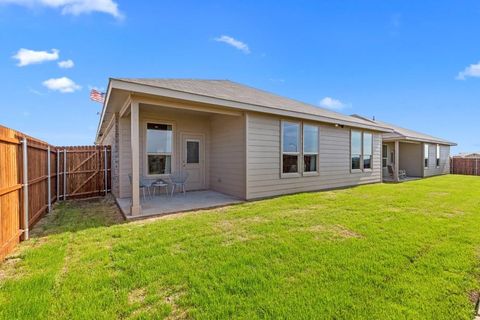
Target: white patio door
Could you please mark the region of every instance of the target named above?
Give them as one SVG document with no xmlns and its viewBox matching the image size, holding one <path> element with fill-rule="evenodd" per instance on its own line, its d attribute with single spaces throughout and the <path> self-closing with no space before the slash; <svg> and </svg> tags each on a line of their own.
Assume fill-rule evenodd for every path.
<svg viewBox="0 0 480 320">
<path fill-rule="evenodd" d="M 200 134 L 193 134 L 181 133 L 182 147 L 182 156 L 181 160 L 182 169 L 189 173 L 186 185 L 186 190 L 199 190 L 205 188 L 205 163 L 204 136 Z"/>
</svg>

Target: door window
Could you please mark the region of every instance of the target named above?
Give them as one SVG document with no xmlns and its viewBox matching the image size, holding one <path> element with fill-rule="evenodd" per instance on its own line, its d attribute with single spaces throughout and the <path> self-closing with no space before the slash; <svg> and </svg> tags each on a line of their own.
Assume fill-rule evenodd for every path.
<svg viewBox="0 0 480 320">
<path fill-rule="evenodd" d="M 187 159 L 186 159 L 188 164 L 198 164 L 199 162 L 199 157 L 200 153 L 199 146 L 199 141 L 193 141 L 189 140 L 188 142 L 187 140 Z"/>
</svg>

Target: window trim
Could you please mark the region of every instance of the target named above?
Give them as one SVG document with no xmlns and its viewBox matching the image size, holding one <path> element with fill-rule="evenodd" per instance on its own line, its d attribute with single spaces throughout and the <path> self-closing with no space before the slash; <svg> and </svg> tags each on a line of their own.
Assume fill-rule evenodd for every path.
<svg viewBox="0 0 480 320">
<path fill-rule="evenodd" d="M 430 158 L 429 154 L 430 146 L 428 143 L 424 143 L 424 152 L 423 150 L 424 156 L 424 169 L 429 169 L 430 165 Z"/>
<path fill-rule="evenodd" d="M 301 133 L 302 139 L 302 155 L 301 164 L 302 175 L 305 176 L 318 176 L 319 174 L 319 163 L 320 141 L 320 126 L 312 123 L 306 122 L 302 122 L 302 129 L 301 127 L 302 135 Z M 317 130 L 317 152 L 315 153 L 310 153 L 312 152 L 305 153 L 304 150 L 305 148 L 304 143 L 305 145 L 304 136 L 304 130 L 305 126 L 315 127 Z M 304 171 L 304 156 L 307 155 L 316 155 L 316 171 Z"/>
<path fill-rule="evenodd" d="M 349 136 L 349 143 L 350 153 L 349 164 L 350 172 L 353 173 L 359 173 L 363 172 L 362 167 L 363 169 L 363 131 L 361 130 L 354 129 L 350 129 Z M 355 132 L 360 132 L 360 137 L 361 135 L 360 142 L 360 168 L 358 169 L 353 169 L 352 166 L 352 158 L 353 154 L 352 149 L 352 133 Z"/>
<path fill-rule="evenodd" d="M 349 134 L 349 142 L 350 154 L 349 163 L 350 173 L 369 173 L 373 172 L 374 168 L 374 147 L 373 149 L 374 143 L 374 133 L 370 131 L 355 129 L 357 128 L 351 128 Z M 360 168 L 358 169 L 353 169 L 352 166 L 352 132 L 360 132 L 361 136 L 361 145 L 360 164 Z M 372 149 L 371 158 L 371 168 L 364 168 L 364 134 L 366 133 L 371 134 L 372 137 L 371 142 L 371 151 Z"/>
<path fill-rule="evenodd" d="M 440 144 L 436 144 L 436 168 L 439 168 L 440 166 L 440 154 L 441 152 L 440 148 Z"/>
<path fill-rule="evenodd" d="M 302 121 L 288 120 L 283 120 L 283 118 L 280 122 L 280 163 L 280 178 L 294 178 L 302 176 L 302 168 L 300 160 L 302 158 L 303 161 L 303 130 Z M 296 124 L 300 127 L 298 131 L 299 135 L 297 147 L 297 152 L 283 152 L 284 123 L 289 123 Z M 291 173 L 283 173 L 283 154 L 290 155 L 297 155 L 297 172 Z"/>
<path fill-rule="evenodd" d="M 373 158 L 374 160 L 373 151 L 373 140 L 374 136 L 372 132 L 364 131 L 362 131 L 362 160 L 361 165 L 363 172 L 372 172 L 373 170 Z M 371 136 L 371 155 L 370 153 L 371 158 L 370 168 L 364 168 L 364 161 L 365 157 L 364 150 L 364 139 L 365 133 L 370 134 Z"/>
<path fill-rule="evenodd" d="M 142 144 L 143 148 L 142 153 L 144 158 L 143 163 L 143 170 L 142 170 L 144 177 L 149 178 L 164 178 L 171 175 L 167 173 L 163 174 L 149 174 L 148 169 L 148 157 L 149 153 L 147 151 L 147 138 L 148 124 L 151 123 L 157 124 L 168 125 L 172 126 L 172 141 L 171 162 L 171 172 L 174 172 L 176 169 L 176 124 L 174 121 L 161 119 L 154 119 L 151 118 L 147 119 L 143 119 L 143 136 L 142 134 L 143 142 Z M 154 153 L 157 154 L 166 154 L 164 153 Z"/>
<path fill-rule="evenodd" d="M 388 145 L 386 144 L 382 144 L 382 169 L 387 168 L 388 168 Z M 383 152 L 385 146 L 386 154 L 386 155 L 384 158 Z M 383 166 L 383 162 L 385 159 L 385 166 Z"/>
</svg>

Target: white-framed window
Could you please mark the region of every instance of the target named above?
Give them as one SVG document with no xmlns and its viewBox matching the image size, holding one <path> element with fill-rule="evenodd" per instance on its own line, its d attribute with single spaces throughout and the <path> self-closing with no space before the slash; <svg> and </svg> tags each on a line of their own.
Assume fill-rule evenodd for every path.
<svg viewBox="0 0 480 320">
<path fill-rule="evenodd" d="M 388 146 L 386 145 L 382 145 L 382 167 L 385 168 L 387 167 L 388 163 Z"/>
<path fill-rule="evenodd" d="M 424 144 L 424 167 L 427 168 L 429 167 L 429 146 L 428 144 Z"/>
<path fill-rule="evenodd" d="M 438 143 L 436 146 L 436 167 L 438 168 L 440 165 L 440 146 Z"/>
<path fill-rule="evenodd" d="M 373 160 L 373 135 L 370 133 L 364 132 L 363 135 L 363 169 L 366 170 L 371 170 L 373 166 L 372 162 Z"/>
<path fill-rule="evenodd" d="M 372 133 L 355 130 L 351 130 L 350 136 L 350 140 L 351 146 L 350 145 L 351 159 L 351 172 L 355 172 L 368 171 L 372 170 L 373 166 L 373 135 Z"/>
<path fill-rule="evenodd" d="M 351 169 L 354 170 L 361 170 L 362 154 L 362 132 L 360 131 L 351 130 Z"/>
<path fill-rule="evenodd" d="M 171 124 L 152 123 L 148 122 L 146 130 L 146 162 L 147 166 L 146 171 L 147 175 L 159 175 L 171 173 L 172 167 L 172 156 L 173 134 L 173 129 Z"/>
<path fill-rule="evenodd" d="M 300 158 L 299 160 L 301 144 L 300 143 L 300 123 L 287 121 L 282 121 L 282 128 L 281 132 L 282 138 L 282 174 L 286 175 L 293 174 L 300 174 L 299 166 Z"/>
<path fill-rule="evenodd" d="M 304 165 L 303 170 L 304 174 L 318 173 L 318 164 L 319 142 L 319 130 L 318 126 L 303 124 L 303 161 Z"/>
</svg>

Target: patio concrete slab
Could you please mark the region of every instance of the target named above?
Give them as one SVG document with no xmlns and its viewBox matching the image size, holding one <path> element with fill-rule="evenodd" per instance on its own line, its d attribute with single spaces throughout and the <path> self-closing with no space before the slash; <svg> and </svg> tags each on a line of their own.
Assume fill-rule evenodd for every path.
<svg viewBox="0 0 480 320">
<path fill-rule="evenodd" d="M 244 202 L 237 198 L 217 192 L 209 190 L 205 190 L 203 191 L 194 191 L 188 192 L 184 195 L 180 193 L 172 195 L 173 197 L 165 194 L 157 195 L 141 200 L 142 212 L 140 216 L 133 216 L 130 214 L 131 198 L 120 198 L 116 200 L 123 214 L 127 220 L 149 217 L 153 216 L 170 214 L 174 213 L 219 207 Z"/>
<path fill-rule="evenodd" d="M 423 179 L 420 177 L 409 177 L 407 176 L 406 178 L 400 179 L 399 183 L 404 182 L 418 180 Z M 395 180 L 391 177 L 384 177 L 383 180 L 383 182 L 388 183 L 395 183 Z"/>
</svg>

